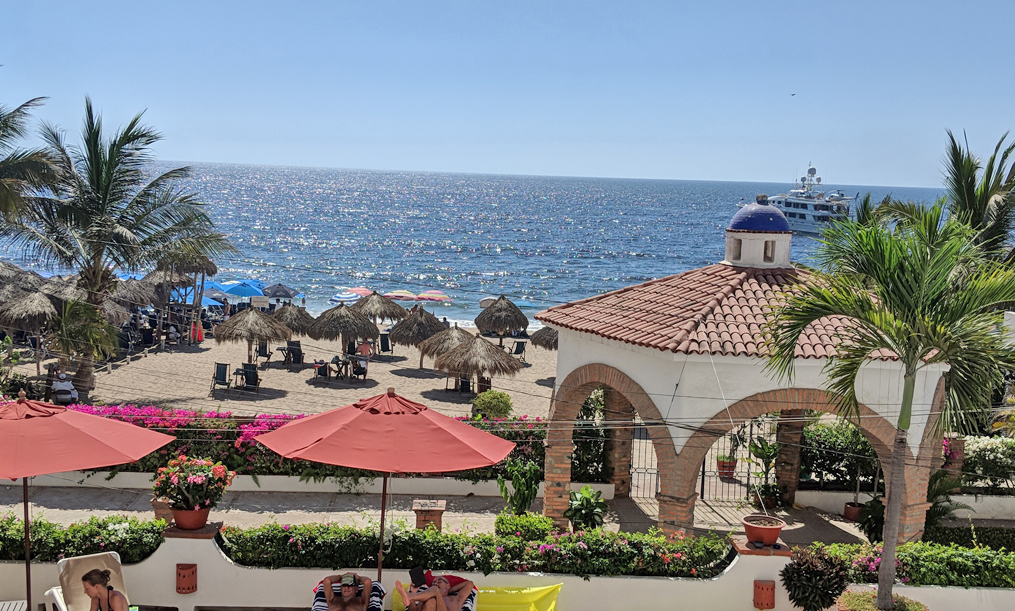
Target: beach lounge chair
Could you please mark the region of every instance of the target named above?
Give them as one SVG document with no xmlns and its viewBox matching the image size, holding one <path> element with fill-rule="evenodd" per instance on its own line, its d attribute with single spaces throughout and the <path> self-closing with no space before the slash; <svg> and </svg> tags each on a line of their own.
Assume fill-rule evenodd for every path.
<svg viewBox="0 0 1015 611">
<path fill-rule="evenodd" d="M 361 366 L 359 359 L 352 359 L 350 367 L 350 372 L 349 376 L 350 380 L 359 378 L 365 381 L 367 377 L 368 370 L 367 366 Z"/>
<path fill-rule="evenodd" d="M 243 390 L 252 390 L 255 392 L 259 392 L 259 388 L 260 380 L 256 364 L 248 363 L 243 363 L 243 369 L 244 383 Z"/>
<path fill-rule="evenodd" d="M 299 370 L 302 370 L 304 363 L 304 354 L 301 347 L 297 346 L 288 348 L 289 360 L 289 370 L 291 371 L 294 366 L 297 366 Z"/>
<path fill-rule="evenodd" d="M 374 581 L 372 584 L 371 590 L 366 608 L 367 611 L 382 611 L 384 604 L 384 598 L 386 594 L 386 590 L 380 582 Z M 312 604 L 311 611 L 328 611 L 328 605 L 324 589 L 323 580 L 315 589 L 315 596 Z M 337 581 L 332 584 L 333 591 L 336 595 L 341 596 L 341 586 Z M 363 585 L 359 583 L 358 596 L 363 596 Z"/>
<path fill-rule="evenodd" d="M 264 341 L 258 343 L 256 358 L 263 358 L 264 360 L 262 366 L 266 364 L 270 359 L 273 353 L 269 350 L 268 341 Z"/>
<path fill-rule="evenodd" d="M 514 356 L 518 356 L 521 362 L 526 362 L 525 359 L 526 341 L 516 340 L 513 345 L 510 355 Z"/>
<path fill-rule="evenodd" d="M 378 354 L 393 354 L 393 348 L 391 343 L 389 337 L 388 333 L 381 333 L 379 337 L 379 347 Z"/>
<path fill-rule="evenodd" d="M 216 387 L 219 386 L 225 386 L 227 392 L 230 389 L 231 381 L 229 374 L 229 364 L 216 362 L 215 365 L 215 370 L 209 394 L 213 394 Z"/>
<path fill-rule="evenodd" d="M 115 552 L 105 552 L 101 553 L 62 559 L 57 564 L 60 586 L 52 588 L 45 592 L 45 597 L 55 611 L 89 611 L 92 599 L 85 595 L 81 586 L 81 577 L 91 569 L 110 570 L 110 580 L 109 585 L 122 594 L 129 600 L 129 596 L 124 583 L 119 554 Z"/>
<path fill-rule="evenodd" d="M 75 401 L 71 390 L 67 389 L 58 389 L 58 390 L 53 391 L 52 403 L 56 405 L 63 406 L 69 405 Z"/>
<path fill-rule="evenodd" d="M 0 601 L 0 611 L 27 611 L 27 600 L 19 600 L 17 601 Z"/>
</svg>

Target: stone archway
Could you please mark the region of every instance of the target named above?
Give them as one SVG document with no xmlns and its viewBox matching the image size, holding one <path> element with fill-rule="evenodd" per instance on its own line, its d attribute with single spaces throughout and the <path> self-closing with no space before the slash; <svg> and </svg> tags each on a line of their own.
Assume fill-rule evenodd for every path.
<svg viewBox="0 0 1015 611">
<path fill-rule="evenodd" d="M 674 466 L 676 477 L 674 496 L 677 503 L 676 514 L 682 518 L 679 527 L 687 529 L 693 526 L 694 505 L 697 495 L 695 491 L 698 471 L 709 449 L 719 436 L 727 433 L 736 425 L 762 415 L 783 410 L 788 406 L 793 410 L 811 410 L 829 413 L 836 413 L 830 394 L 820 389 L 791 388 L 764 392 L 742 399 L 715 415 L 688 438 L 677 457 Z M 939 382 L 934 396 L 931 419 L 924 432 L 917 457 L 910 451 L 907 460 L 900 541 L 916 540 L 922 535 L 924 514 L 929 505 L 926 501 L 927 484 L 934 457 L 940 454 L 940 435 L 935 433 L 936 414 L 944 403 L 944 379 Z M 883 465 L 887 467 L 891 460 L 895 429 L 893 424 L 866 406 L 859 405 L 860 430 L 872 445 Z M 887 481 L 889 469 L 884 468 Z"/>
<path fill-rule="evenodd" d="M 670 533 L 677 530 L 681 517 L 673 512 L 678 505 L 673 496 L 678 480 L 675 462 L 677 456 L 670 433 L 653 401 L 637 382 L 615 367 L 598 363 L 581 366 L 569 373 L 556 390 L 552 404 L 546 443 L 544 514 L 552 518 L 559 526 L 567 527 L 567 520 L 562 516 L 568 506 L 571 471 L 572 436 L 575 420 L 582 405 L 595 388 L 607 386 L 606 409 L 612 420 L 624 420 L 637 414 L 645 424 L 656 453 L 660 481 L 659 506 L 659 527 Z M 613 457 L 630 462 L 630 428 L 626 427 L 627 434 L 614 441 Z M 620 468 L 614 483 L 622 494 L 630 481 Z"/>
</svg>

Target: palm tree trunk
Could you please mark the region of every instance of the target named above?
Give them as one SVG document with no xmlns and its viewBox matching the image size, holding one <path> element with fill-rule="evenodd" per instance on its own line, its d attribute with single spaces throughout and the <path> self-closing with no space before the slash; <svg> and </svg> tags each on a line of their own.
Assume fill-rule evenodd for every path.
<svg viewBox="0 0 1015 611">
<path fill-rule="evenodd" d="M 891 463 L 891 476 L 888 482 L 883 536 L 884 542 L 878 574 L 878 589 L 876 605 L 880 610 L 893 610 L 892 590 L 896 576 L 896 551 L 900 528 L 901 508 L 905 490 L 905 465 L 908 452 L 908 431 L 910 423 L 915 384 L 915 375 L 907 374 L 904 379 L 904 388 L 901 409 L 893 447 Z"/>
</svg>

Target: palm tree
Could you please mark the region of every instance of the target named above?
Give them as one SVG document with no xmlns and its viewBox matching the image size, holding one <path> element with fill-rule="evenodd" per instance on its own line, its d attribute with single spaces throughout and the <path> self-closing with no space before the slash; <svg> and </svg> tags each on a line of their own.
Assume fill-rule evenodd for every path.
<svg viewBox="0 0 1015 611">
<path fill-rule="evenodd" d="M 989 411 L 992 391 L 1003 376 L 1003 370 L 1015 367 L 1015 350 L 998 331 L 1004 320 L 996 305 L 1015 300 L 1015 273 L 986 258 L 973 230 L 956 218 L 947 218 L 940 203 L 923 210 L 922 217 L 892 228 L 880 224 L 862 225 L 854 222 L 838 223 L 824 235 L 820 268 L 777 312 L 769 327 L 770 368 L 781 378 L 793 378 L 794 350 L 801 335 L 814 322 L 833 315 L 847 320 L 835 353 L 826 365 L 827 385 L 842 415 L 859 419 L 859 406 L 855 382 L 859 371 L 878 349 L 892 352 L 902 365 L 903 389 L 892 454 L 877 605 L 880 609 L 892 609 L 891 591 L 895 576 L 895 554 L 899 530 L 904 473 L 916 375 L 921 368 L 939 363 L 948 365 L 946 403 L 937 423 L 941 430 L 966 431 Z"/>
<path fill-rule="evenodd" d="M 117 329 L 104 318 L 100 310 L 93 305 L 85 302 L 70 300 L 64 302 L 60 315 L 55 318 L 49 333 L 49 342 L 58 354 L 62 366 L 67 366 L 71 356 L 87 353 L 105 355 L 114 353 L 118 346 L 118 338 Z"/>
<path fill-rule="evenodd" d="M 78 286 L 87 292 L 86 301 L 98 307 L 115 289 L 115 269 L 133 270 L 154 265 L 166 252 L 181 250 L 210 257 L 228 248 L 226 238 L 213 230 L 213 224 L 195 195 L 182 190 L 176 182 L 188 175 L 189 168 L 176 168 L 149 178 L 152 145 L 162 138 L 158 132 L 141 124 L 142 113 L 136 114 L 126 126 L 107 138 L 103 132 L 102 120 L 94 111 L 90 99 L 86 98 L 81 148 L 65 146 L 63 131 L 46 124 L 42 131 L 49 153 L 59 173 L 59 181 L 53 188 L 54 198 L 35 198 L 27 202 L 23 216 L 0 229 L 0 234 L 9 238 L 40 260 L 76 269 L 79 275 Z M 89 387 L 93 368 L 93 352 L 87 345 L 80 356 L 74 384 L 80 389 Z"/>
<path fill-rule="evenodd" d="M 1015 163 L 1009 165 L 1009 158 L 1015 150 L 1015 142 L 1002 150 L 1008 133 L 1002 136 L 985 166 L 969 149 L 968 142 L 963 146 L 949 130 L 949 143 L 945 164 L 945 180 L 949 201 L 949 213 L 976 230 L 976 239 L 987 251 L 998 252 L 1003 249 L 1015 221 L 1015 197 L 1012 192 L 1015 187 Z"/>
<path fill-rule="evenodd" d="M 40 149 L 24 150 L 16 147 L 17 142 L 25 137 L 30 110 L 42 103 L 43 98 L 35 98 L 15 108 L 9 110 L 0 104 L 0 215 L 7 218 L 17 215 L 23 208 L 26 195 L 34 191 L 44 189 L 53 184 L 56 174 L 46 151 Z"/>
</svg>

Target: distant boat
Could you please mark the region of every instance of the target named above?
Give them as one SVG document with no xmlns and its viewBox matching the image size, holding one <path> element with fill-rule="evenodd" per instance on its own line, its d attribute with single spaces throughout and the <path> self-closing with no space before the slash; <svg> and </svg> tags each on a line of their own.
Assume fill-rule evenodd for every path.
<svg viewBox="0 0 1015 611">
<path fill-rule="evenodd" d="M 802 234 L 819 234 L 832 223 L 849 219 L 851 206 L 857 197 L 848 197 L 840 190 L 826 192 L 814 190 L 822 184 L 815 168 L 809 166 L 807 172 L 789 193 L 769 197 L 768 202 L 782 211 L 793 231 Z"/>
</svg>

